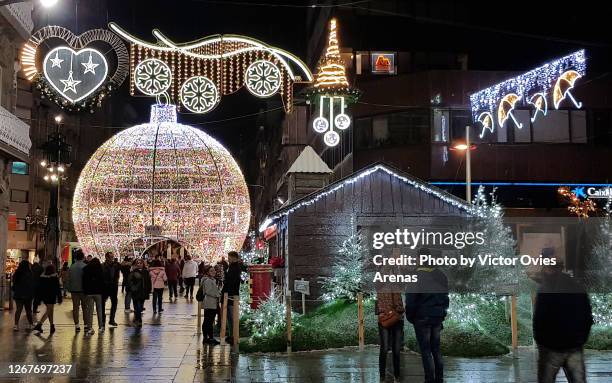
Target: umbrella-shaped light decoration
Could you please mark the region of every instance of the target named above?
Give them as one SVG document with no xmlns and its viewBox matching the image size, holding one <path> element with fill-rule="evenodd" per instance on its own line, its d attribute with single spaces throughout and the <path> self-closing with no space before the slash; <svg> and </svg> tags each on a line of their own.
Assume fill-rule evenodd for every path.
<svg viewBox="0 0 612 383">
<path fill-rule="evenodd" d="M 518 128 L 522 128 L 522 124 L 518 122 L 512 113 L 517 103 L 521 97 L 514 93 L 509 93 L 502 98 L 498 107 L 498 123 L 500 127 L 503 127 L 507 119 L 511 118 Z"/>
<path fill-rule="evenodd" d="M 481 123 L 483 127 L 479 138 L 483 138 L 486 130 L 489 130 L 492 134 L 494 130 L 494 120 L 492 115 L 488 112 L 484 112 L 479 115 L 479 116 L 477 120 Z"/>
<path fill-rule="evenodd" d="M 539 111 L 544 116 L 546 116 L 548 111 L 548 104 L 546 98 L 546 93 L 540 92 L 533 95 L 529 98 L 528 103 L 535 107 L 535 111 L 533 116 L 531 119 L 532 124 L 536 119 Z"/>
<path fill-rule="evenodd" d="M 583 76 L 575 70 L 568 70 L 559 76 L 555 84 L 553 91 L 553 98 L 555 109 L 558 109 L 561 102 L 567 97 L 572 101 L 577 108 L 581 108 L 582 103 L 577 101 L 573 96 L 570 91 L 574 86 L 577 79 Z"/>
</svg>

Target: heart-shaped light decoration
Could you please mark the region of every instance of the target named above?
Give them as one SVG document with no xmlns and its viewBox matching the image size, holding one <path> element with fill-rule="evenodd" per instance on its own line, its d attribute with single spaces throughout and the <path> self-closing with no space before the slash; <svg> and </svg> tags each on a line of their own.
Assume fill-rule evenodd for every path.
<svg viewBox="0 0 612 383">
<path fill-rule="evenodd" d="M 73 103 L 75 103 L 85 98 L 97 90 L 104 82 L 108 73 L 108 64 L 103 54 L 96 50 L 91 48 L 86 48 L 76 51 L 69 47 L 61 46 L 50 50 L 43 61 L 43 69 L 45 78 L 54 89 L 63 97 Z"/>
</svg>

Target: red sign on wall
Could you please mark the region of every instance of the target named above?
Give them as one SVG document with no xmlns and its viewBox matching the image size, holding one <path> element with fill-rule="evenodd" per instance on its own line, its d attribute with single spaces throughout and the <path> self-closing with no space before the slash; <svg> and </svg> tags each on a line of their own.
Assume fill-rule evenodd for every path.
<svg viewBox="0 0 612 383">
<path fill-rule="evenodd" d="M 396 74 L 395 59 L 395 53 L 375 52 L 371 52 L 372 68 L 372 73 L 379 74 Z"/>
<path fill-rule="evenodd" d="M 8 217 L 8 230 L 11 231 L 16 231 L 17 229 L 17 218 L 16 213 L 12 212 L 9 212 Z"/>
</svg>

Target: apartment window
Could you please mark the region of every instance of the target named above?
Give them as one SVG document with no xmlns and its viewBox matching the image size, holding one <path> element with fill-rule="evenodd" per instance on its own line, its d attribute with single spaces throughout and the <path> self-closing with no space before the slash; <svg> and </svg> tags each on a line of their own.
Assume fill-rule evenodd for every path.
<svg viewBox="0 0 612 383">
<path fill-rule="evenodd" d="M 13 174 L 26 175 L 28 174 L 28 164 L 24 162 L 17 161 L 12 162 L 11 169 L 11 173 Z"/>
<path fill-rule="evenodd" d="M 590 121 L 592 126 L 592 130 L 594 137 L 594 142 L 599 145 L 612 145 L 612 114 L 610 110 L 592 110 L 592 117 Z"/>
<path fill-rule="evenodd" d="M 12 202 L 27 203 L 28 201 L 28 191 L 21 190 L 15 189 L 11 189 L 10 197 L 10 201 Z"/>
<path fill-rule="evenodd" d="M 569 111 L 565 110 L 549 110 L 547 116 L 544 118 L 537 118 L 533 123 L 533 142 L 550 143 L 565 143 L 570 142 L 569 115 Z"/>
<path fill-rule="evenodd" d="M 446 110 L 438 109 L 433 109 L 433 121 L 432 142 L 449 142 L 450 134 L 450 111 Z"/>
</svg>

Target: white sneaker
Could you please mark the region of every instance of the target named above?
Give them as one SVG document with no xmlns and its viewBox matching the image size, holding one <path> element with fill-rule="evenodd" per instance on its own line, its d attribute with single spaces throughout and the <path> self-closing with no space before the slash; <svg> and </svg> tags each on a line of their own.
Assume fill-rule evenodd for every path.
<svg viewBox="0 0 612 383">
<path fill-rule="evenodd" d="M 85 331 L 85 335 L 90 336 L 96 333 L 95 332 L 93 329 L 90 328 Z"/>
<path fill-rule="evenodd" d="M 100 327 L 99 330 L 99 334 L 103 334 L 105 330 L 105 327 Z"/>
<path fill-rule="evenodd" d="M 13 328 L 13 331 L 19 331 L 19 328 L 16 324 Z"/>
<path fill-rule="evenodd" d="M 129 309 L 125 309 L 124 312 L 127 313 L 131 313 L 131 310 Z"/>
</svg>

